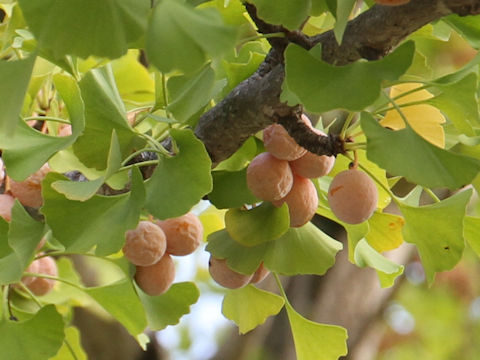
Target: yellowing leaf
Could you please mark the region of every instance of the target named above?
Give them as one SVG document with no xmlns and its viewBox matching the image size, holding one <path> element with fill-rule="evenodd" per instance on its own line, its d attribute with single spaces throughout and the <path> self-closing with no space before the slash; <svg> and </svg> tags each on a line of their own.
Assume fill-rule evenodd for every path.
<svg viewBox="0 0 480 360">
<path fill-rule="evenodd" d="M 444 149 L 445 143 L 445 137 L 444 130 L 441 124 L 445 122 L 445 118 L 437 108 L 427 104 L 418 104 L 401 107 L 401 109 L 411 127 L 421 136 L 433 144 Z M 398 111 L 394 109 L 387 112 L 385 117 L 380 123 L 382 126 L 397 130 L 405 128 L 405 124 Z M 427 100 L 434 96 L 425 90 L 419 90 L 398 99 L 396 102 L 399 105 Z M 391 89 L 390 96 L 393 98 L 401 94 L 412 90 L 420 86 L 419 84 L 408 83 L 394 86 Z"/>
<path fill-rule="evenodd" d="M 206 241 L 208 235 L 217 231 L 225 228 L 224 215 L 227 210 L 219 210 L 214 207 L 213 205 L 208 208 L 199 215 L 201 221 L 204 229 L 204 241 Z"/>
<path fill-rule="evenodd" d="M 391 214 L 375 212 L 369 220 L 370 230 L 365 237 L 369 245 L 373 247 L 376 251 L 381 252 L 392 250 L 400 246 L 403 242 L 402 229 L 405 222 L 401 216 Z"/>
</svg>

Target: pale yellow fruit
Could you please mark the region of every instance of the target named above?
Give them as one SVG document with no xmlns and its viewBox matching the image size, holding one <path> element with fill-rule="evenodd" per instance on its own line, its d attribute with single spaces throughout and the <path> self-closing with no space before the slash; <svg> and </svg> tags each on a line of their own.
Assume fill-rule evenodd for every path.
<svg viewBox="0 0 480 360">
<path fill-rule="evenodd" d="M 294 175 L 294 182 L 291 191 L 284 198 L 278 201 L 272 203 L 276 206 L 280 206 L 284 203 L 287 203 L 290 217 L 290 227 L 298 227 L 302 226 L 311 220 L 315 214 L 318 207 L 318 195 L 314 185 L 311 180 L 300 176 Z"/>
<path fill-rule="evenodd" d="M 256 284 L 264 280 L 270 273 L 270 271 L 266 268 L 264 266 L 262 262 L 259 267 L 255 272 L 250 280 L 250 283 L 255 284 Z"/>
<path fill-rule="evenodd" d="M 334 166 L 335 160 L 335 156 L 318 155 L 307 151 L 304 155 L 297 159 L 290 162 L 290 166 L 294 174 L 307 178 L 317 178 L 328 174 Z M 325 136 L 325 133 L 317 129 L 313 128 L 311 129 L 316 133 Z"/>
<path fill-rule="evenodd" d="M 365 221 L 372 216 L 377 204 L 378 198 L 378 192 L 374 182 L 366 173 L 356 169 L 350 169 L 338 173 L 331 182 L 328 193 L 328 202 L 333 213 L 342 221 L 349 224 L 357 224 Z"/>
<path fill-rule="evenodd" d="M 169 219 L 162 221 L 158 220 L 156 223 L 164 232 L 166 236 L 167 246 L 166 251 L 170 254 L 180 256 L 191 254 L 199 247 L 203 240 L 203 226 L 198 217 L 192 213 L 188 213 L 179 217 Z"/>
<path fill-rule="evenodd" d="M 58 271 L 56 263 L 54 259 L 50 256 L 46 256 L 33 261 L 31 265 L 25 270 L 28 272 L 43 274 L 56 277 L 58 275 Z M 38 296 L 46 295 L 48 293 L 52 290 L 55 284 L 55 280 L 51 279 L 44 278 L 38 277 L 31 277 L 30 279 L 27 277 L 21 280 L 29 289 L 34 294 Z"/>
<path fill-rule="evenodd" d="M 252 274 L 246 275 L 239 273 L 233 270 L 228 267 L 225 259 L 218 259 L 211 256 L 209 262 L 209 272 L 213 280 L 222 286 L 231 289 L 235 289 L 243 287 L 247 285 L 250 281 L 252 277 Z"/>
<path fill-rule="evenodd" d="M 163 294 L 169 289 L 173 282 L 175 277 L 175 266 L 170 254 L 165 253 L 161 259 L 156 264 L 144 267 L 142 266 L 136 266 L 135 280 L 138 286 L 147 294 L 151 296 L 157 296 Z"/>
<path fill-rule="evenodd" d="M 5 220 L 9 222 L 11 221 L 11 217 L 12 209 L 14 205 L 15 199 L 11 196 L 7 194 L 0 194 L 0 217 L 4 218 Z"/>
<path fill-rule="evenodd" d="M 124 256 L 132 263 L 139 266 L 148 266 L 157 263 L 164 254 L 166 250 L 167 243 L 165 234 L 162 229 L 153 223 L 148 221 L 140 221 L 136 229 L 130 230 L 126 232 L 126 240 L 123 249 Z"/>
<path fill-rule="evenodd" d="M 287 161 L 278 159 L 269 153 L 267 151 L 256 156 L 250 163 L 247 169 L 247 185 L 251 192 L 258 198 L 262 200 L 269 201 L 279 200 L 287 195 L 293 184 L 293 175 L 290 167 Z"/>
<path fill-rule="evenodd" d="M 263 130 L 263 140 L 265 149 L 277 158 L 280 159 L 289 161 L 297 159 L 306 153 L 306 150 L 295 142 L 295 140 L 289 135 L 287 131 L 282 125 L 276 124 L 272 124 Z"/>
<path fill-rule="evenodd" d="M 10 191 L 12 195 L 20 201 L 23 205 L 33 207 L 40 207 L 43 203 L 41 192 L 41 183 L 47 174 L 50 170 L 48 164 L 44 164 L 39 170 L 24 180 L 20 182 L 15 181 L 12 179 L 10 179 Z"/>
</svg>

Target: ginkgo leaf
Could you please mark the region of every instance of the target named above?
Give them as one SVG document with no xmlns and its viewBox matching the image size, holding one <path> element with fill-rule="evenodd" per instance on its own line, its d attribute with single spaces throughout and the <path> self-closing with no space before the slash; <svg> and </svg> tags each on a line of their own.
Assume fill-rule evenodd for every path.
<svg viewBox="0 0 480 360">
<path fill-rule="evenodd" d="M 224 298 L 222 305 L 222 313 L 229 319 L 233 321 L 237 324 L 240 333 L 244 334 L 260 325 L 264 323 L 269 316 L 275 315 L 281 310 L 284 305 L 284 299 L 278 295 L 259 289 L 252 285 L 250 285 L 242 288 L 228 291 Z"/>
<path fill-rule="evenodd" d="M 402 112 L 407 119 L 409 124 L 417 133 L 428 141 L 437 146 L 443 148 L 445 145 L 445 133 L 441 124 L 445 123 L 445 119 L 439 109 L 425 103 L 416 104 L 419 102 L 428 100 L 434 96 L 426 90 L 422 89 L 401 97 L 394 101 L 401 107 Z M 397 130 L 405 128 L 405 123 L 400 114 L 395 108 L 387 112 L 384 118 L 380 123 L 382 126 Z M 390 97 L 394 99 L 401 94 L 409 92 L 422 85 L 414 83 L 406 83 L 393 86 L 390 92 Z M 402 107 L 402 104 L 407 104 L 409 103 L 417 103 L 413 105 Z"/>
</svg>

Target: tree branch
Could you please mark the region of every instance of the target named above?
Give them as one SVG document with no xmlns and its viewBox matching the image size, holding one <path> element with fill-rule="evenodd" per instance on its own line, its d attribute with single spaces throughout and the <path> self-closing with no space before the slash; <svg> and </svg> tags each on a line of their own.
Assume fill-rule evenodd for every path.
<svg viewBox="0 0 480 360">
<path fill-rule="evenodd" d="M 480 0 L 413 0 L 406 5 L 393 7 L 376 5 L 349 22 L 340 46 L 336 41 L 332 30 L 310 38 L 297 31 L 291 32 L 280 26 L 270 25 L 257 18 L 253 5 L 247 4 L 247 9 L 256 22 L 259 32 L 286 32 L 286 38 L 272 39 L 273 49 L 257 72 L 242 82 L 222 101 L 209 111 L 202 115 L 195 131 L 196 135 L 204 142 L 214 164 L 226 159 L 230 156 L 251 136 L 274 122 L 281 122 L 285 125 L 300 122 L 291 120 L 299 115 L 301 106 L 290 107 L 280 101 L 281 89 L 284 77 L 283 58 L 283 51 L 286 41 L 294 42 L 308 49 L 318 44 L 322 44 L 322 56 L 324 61 L 336 65 L 345 65 L 361 59 L 376 60 L 385 56 L 406 37 L 426 24 L 451 14 L 465 16 L 480 14 Z M 331 155 L 332 151 L 341 152 L 343 148 L 338 146 L 338 138 L 332 137 L 325 139 L 307 129 L 300 129 L 294 126 L 286 127 L 296 141 L 310 151 L 320 155 Z"/>
</svg>

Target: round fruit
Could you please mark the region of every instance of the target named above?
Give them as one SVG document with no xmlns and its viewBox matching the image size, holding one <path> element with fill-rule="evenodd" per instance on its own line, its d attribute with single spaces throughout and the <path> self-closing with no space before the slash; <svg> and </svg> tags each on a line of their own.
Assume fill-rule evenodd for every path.
<svg viewBox="0 0 480 360">
<path fill-rule="evenodd" d="M 162 221 L 159 220 L 155 223 L 165 232 L 167 243 L 166 251 L 170 254 L 180 256 L 191 254 L 199 247 L 203 240 L 203 225 L 195 214 L 191 213 L 188 213 L 184 215 L 176 218 L 169 219 Z"/>
<path fill-rule="evenodd" d="M 209 262 L 209 272 L 214 281 L 220 285 L 227 288 L 231 289 L 235 289 L 243 287 L 247 285 L 250 281 L 252 277 L 252 274 L 246 275 L 239 273 L 233 270 L 228 267 L 225 259 L 218 259 L 211 256 Z"/>
<path fill-rule="evenodd" d="M 5 176 L 4 164 L 2 158 L 0 158 L 0 186 L 2 185 L 4 180 Z"/>
<path fill-rule="evenodd" d="M 263 140 L 265 149 L 277 158 L 280 159 L 289 161 L 294 160 L 300 157 L 306 153 L 306 149 L 297 144 L 293 138 L 289 135 L 287 131 L 282 125 L 276 124 L 272 124 L 263 130 Z"/>
<path fill-rule="evenodd" d="M 157 296 L 163 294 L 169 289 L 173 282 L 175 277 L 175 265 L 170 255 L 166 253 L 164 255 L 156 264 L 144 267 L 140 266 L 136 266 L 135 280 L 138 286 L 147 294 L 151 296 Z"/>
<path fill-rule="evenodd" d="M 153 223 L 148 221 L 140 221 L 136 229 L 127 231 L 126 234 L 126 241 L 122 250 L 126 258 L 135 265 L 142 266 L 148 266 L 157 263 L 164 254 L 166 250 L 167 243 L 165 234 L 162 229 L 157 226 Z"/>
<path fill-rule="evenodd" d="M 41 296 L 46 294 L 52 290 L 55 284 L 55 280 L 51 279 L 44 278 L 38 277 L 25 277 L 22 281 L 32 292 L 34 295 Z M 49 256 L 46 256 L 33 261 L 26 271 L 34 273 L 43 274 L 56 277 L 58 274 L 57 266 L 53 258 Z"/>
<path fill-rule="evenodd" d="M 10 191 L 12 195 L 20 201 L 23 205 L 33 207 L 40 207 L 43 203 L 41 192 L 41 183 L 42 181 L 50 170 L 48 164 L 44 164 L 39 170 L 21 182 L 17 182 L 11 179 L 10 180 Z"/>
<path fill-rule="evenodd" d="M 357 224 L 363 222 L 372 216 L 377 204 L 378 198 L 378 192 L 374 182 L 366 173 L 356 169 L 350 169 L 338 173 L 331 182 L 328 193 L 328 200 L 331 210 L 340 220 L 349 224 Z"/>
<path fill-rule="evenodd" d="M 406 4 L 410 2 L 410 0 L 374 0 L 377 4 L 391 6 L 396 6 Z"/>
<path fill-rule="evenodd" d="M 286 202 L 288 206 L 290 218 L 290 227 L 298 227 L 302 226 L 312 219 L 315 214 L 318 207 L 318 194 L 312 181 L 303 177 L 295 175 L 292 189 L 284 198 L 278 201 L 272 203 L 276 206 L 280 206 Z"/>
<path fill-rule="evenodd" d="M 335 156 L 318 155 L 307 151 L 304 155 L 297 159 L 290 162 L 290 166 L 294 174 L 307 178 L 317 178 L 328 174 L 334 166 L 335 160 Z M 325 136 L 326 134 L 319 130 L 314 128 L 311 129 L 319 135 Z"/>
<path fill-rule="evenodd" d="M 264 266 L 262 262 L 259 267 L 253 275 L 251 279 L 250 278 L 250 283 L 255 284 L 256 284 L 264 280 L 270 273 L 270 271 L 266 268 Z"/>
<path fill-rule="evenodd" d="M 11 221 L 11 215 L 12 209 L 14 205 L 15 199 L 11 196 L 7 194 L 0 194 L 0 217 L 4 218 L 7 222 Z"/>
<path fill-rule="evenodd" d="M 269 153 L 267 151 L 256 156 L 250 163 L 247 169 L 247 185 L 251 192 L 258 198 L 262 200 L 269 201 L 279 200 L 287 195 L 293 184 L 293 175 L 290 167 L 287 161 L 278 159 Z"/>
</svg>

